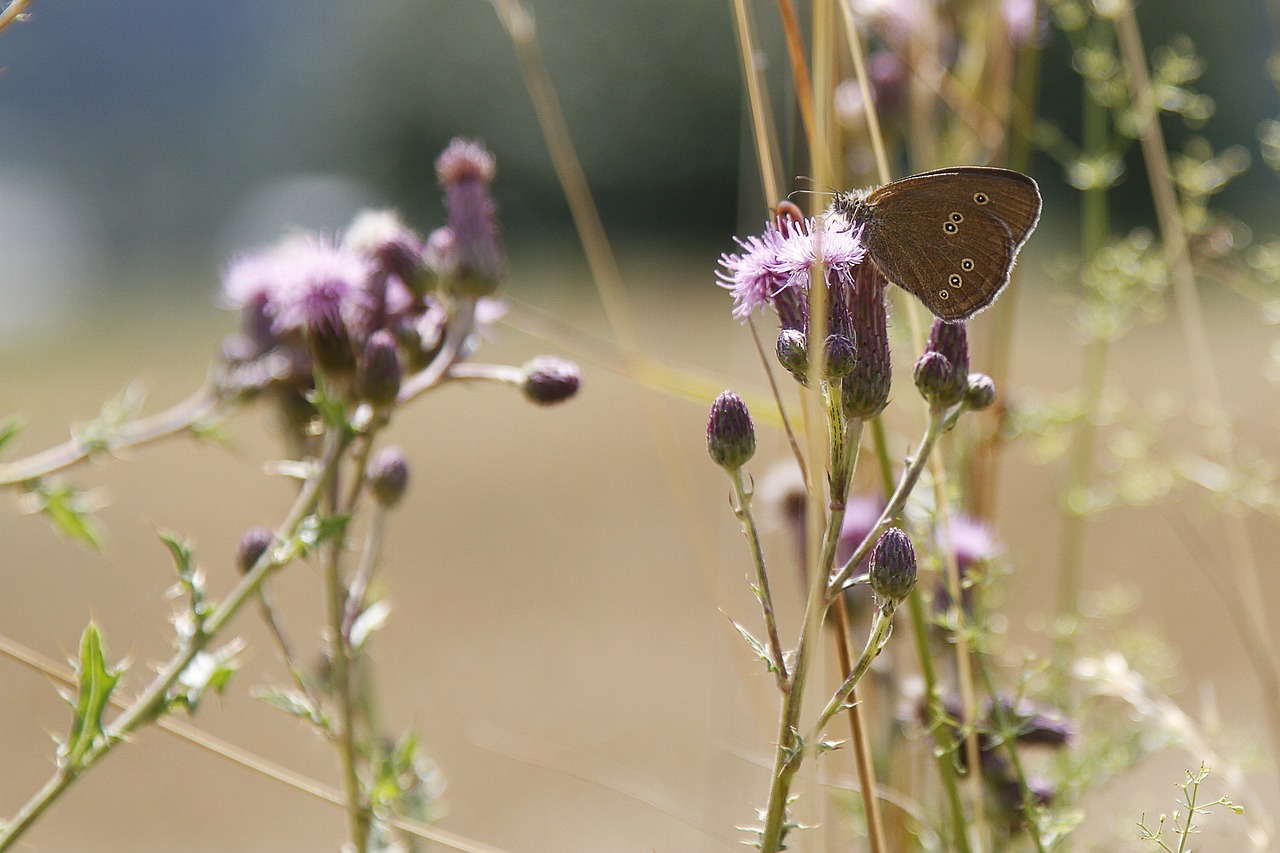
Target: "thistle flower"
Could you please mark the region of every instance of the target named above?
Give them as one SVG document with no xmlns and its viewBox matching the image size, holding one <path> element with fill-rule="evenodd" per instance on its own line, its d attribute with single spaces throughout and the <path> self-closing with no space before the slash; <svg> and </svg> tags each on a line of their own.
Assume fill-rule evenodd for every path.
<svg viewBox="0 0 1280 853">
<path fill-rule="evenodd" d="M 1000 552 L 1001 548 L 989 526 L 981 521 L 960 513 L 951 516 L 947 524 L 938 528 L 935 533 L 935 542 L 942 553 L 951 552 L 955 560 L 961 584 L 961 599 L 967 612 L 973 609 L 973 597 L 971 575 L 975 567 L 990 559 Z M 944 613 L 951 605 L 951 600 L 945 584 L 940 582 L 934 600 L 935 609 Z"/>
<path fill-rule="evenodd" d="M 753 423 L 746 405 L 738 395 L 731 391 L 724 391 L 715 400 L 711 409 L 707 429 L 707 440 L 708 452 L 715 463 L 731 471 L 739 469 L 755 454 L 756 442 Z"/>
<path fill-rule="evenodd" d="M 452 273 L 446 280 L 451 290 L 470 296 L 487 296 L 495 290 L 503 270 L 504 262 L 496 216 L 496 206 L 489 194 L 489 187 L 496 175 L 496 160 L 479 142 L 455 138 L 436 161 L 437 178 L 445 191 L 445 204 L 451 241 L 438 240 L 432 251 L 438 252 L 446 241 L 452 252 L 441 256 Z"/>
<path fill-rule="evenodd" d="M 582 378 L 581 371 L 575 363 L 554 356 L 539 356 L 523 366 L 524 378 L 521 388 L 528 399 L 542 405 L 551 405 L 568 399 L 576 394 L 581 384 Z"/>
<path fill-rule="evenodd" d="M 368 259 L 356 252 L 336 245 L 325 235 L 308 235 L 285 244 L 278 252 L 278 259 L 283 271 L 282 279 L 271 304 L 273 314 L 272 331 L 278 335 L 301 332 L 310 346 L 318 366 L 330 372 L 345 372 L 355 365 L 355 343 L 367 338 L 375 305 L 370 289 L 373 267 Z"/>
<path fill-rule="evenodd" d="M 734 316 L 744 320 L 754 311 L 771 308 L 778 314 L 782 327 L 807 331 L 808 294 L 812 265 L 821 260 L 826 270 L 830 306 L 847 310 L 847 293 L 852 284 L 852 271 L 866 257 L 860 231 L 847 228 L 844 223 L 823 219 L 820 231 L 815 220 L 806 219 L 796 223 L 789 219 L 780 225 L 770 221 L 761 235 L 735 239 L 743 252 L 722 254 L 717 274 L 720 284 L 731 292 L 734 300 Z M 831 331 L 839 330 L 839 318 L 828 325 Z"/>
<path fill-rule="evenodd" d="M 422 258 L 425 247 L 423 239 L 403 222 L 396 211 L 387 209 L 379 210 L 368 209 L 360 212 L 348 227 L 343 239 L 343 246 L 370 257 L 378 271 L 388 276 L 397 278 L 411 289 L 422 275 Z"/>
<path fill-rule="evenodd" d="M 253 346 L 251 350 L 238 353 L 238 360 L 249 360 L 274 346 L 277 339 L 272 330 L 274 300 L 285 276 L 277 255 L 269 251 L 260 251 L 235 257 L 222 273 L 222 301 L 225 306 L 241 310 L 241 328 L 244 336 Z"/>
</svg>

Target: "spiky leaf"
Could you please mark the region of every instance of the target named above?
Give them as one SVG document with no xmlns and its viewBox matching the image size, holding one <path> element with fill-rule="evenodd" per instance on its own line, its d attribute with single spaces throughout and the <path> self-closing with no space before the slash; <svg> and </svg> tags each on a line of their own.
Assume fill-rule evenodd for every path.
<svg viewBox="0 0 1280 853">
<path fill-rule="evenodd" d="M 72 702 L 73 722 L 67 741 L 59 748 L 59 764 L 75 771 L 81 769 L 86 756 L 95 747 L 105 742 L 108 737 L 103 724 L 103 715 L 111 696 L 121 677 L 121 669 L 112 669 L 107 665 L 102 637 L 96 624 L 90 622 L 82 633 L 76 665 L 77 694 Z"/>
</svg>

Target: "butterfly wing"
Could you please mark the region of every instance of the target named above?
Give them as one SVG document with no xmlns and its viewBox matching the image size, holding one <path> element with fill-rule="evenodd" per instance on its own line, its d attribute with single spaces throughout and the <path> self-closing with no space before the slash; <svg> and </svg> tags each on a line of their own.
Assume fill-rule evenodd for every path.
<svg viewBox="0 0 1280 853">
<path fill-rule="evenodd" d="M 863 237 L 872 260 L 890 279 L 922 300 L 938 317 L 962 321 L 988 306 L 1008 283 L 1014 259 L 1038 221 L 1042 205 L 1037 186 L 1029 177 L 1008 170 L 977 167 L 962 167 L 920 174 L 886 185 L 867 196 L 868 215 Z"/>
</svg>

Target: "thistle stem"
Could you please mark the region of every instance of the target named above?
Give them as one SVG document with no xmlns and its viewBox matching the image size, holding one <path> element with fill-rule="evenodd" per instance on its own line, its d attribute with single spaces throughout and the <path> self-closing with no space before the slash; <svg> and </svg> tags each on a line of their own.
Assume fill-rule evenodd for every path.
<svg viewBox="0 0 1280 853">
<path fill-rule="evenodd" d="M 0 853 L 10 848 L 69 786 L 138 728 L 157 719 L 164 711 L 169 691 L 200 652 L 204 650 L 247 601 L 255 597 L 263 581 L 283 564 L 276 563 L 275 549 L 267 549 L 256 563 L 161 670 L 142 693 L 107 727 L 103 737 L 93 744 L 75 767 L 68 765 L 62 766 L 10 821 L 0 824 Z M 280 529 L 280 539 L 287 541 L 295 536 L 301 523 L 314 509 L 323 490 L 327 489 L 333 480 L 344 444 L 337 436 L 330 436 L 321 462 L 306 481 Z"/>
</svg>

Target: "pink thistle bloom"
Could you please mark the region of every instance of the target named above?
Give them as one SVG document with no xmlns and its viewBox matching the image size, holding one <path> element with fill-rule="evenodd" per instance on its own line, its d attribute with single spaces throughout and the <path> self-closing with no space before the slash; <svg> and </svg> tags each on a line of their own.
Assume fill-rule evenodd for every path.
<svg viewBox="0 0 1280 853">
<path fill-rule="evenodd" d="M 826 267 L 828 286 L 844 288 L 851 279 L 853 268 L 865 259 L 865 248 L 861 241 L 861 231 L 847 228 L 847 223 L 824 219 L 820 231 L 812 218 L 797 223 L 767 224 L 763 234 L 735 240 L 744 251 L 722 254 L 717 275 L 721 285 L 730 291 L 734 299 L 734 316 L 744 319 L 754 311 L 773 306 L 787 328 L 801 328 L 806 309 L 811 266 L 821 260 Z"/>
<path fill-rule="evenodd" d="M 323 333 L 343 329 L 350 338 L 367 337 L 369 316 L 376 307 L 370 285 L 374 271 L 372 262 L 362 254 L 336 245 L 325 235 L 307 235 L 284 244 L 278 252 L 278 262 L 285 271 L 273 301 L 274 309 L 273 330 L 279 334 L 300 330 Z"/>
</svg>

